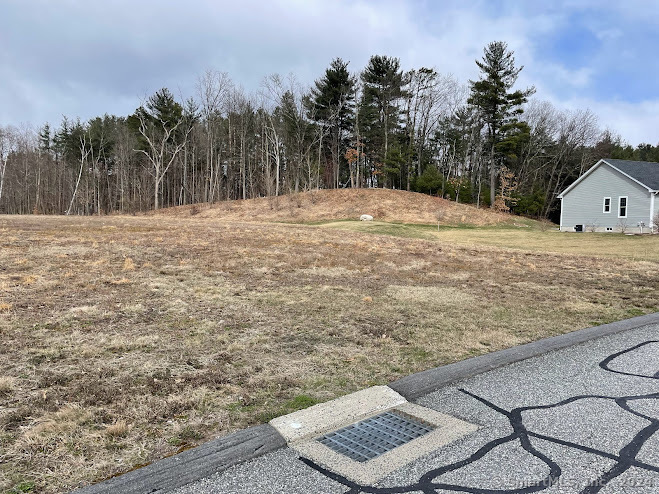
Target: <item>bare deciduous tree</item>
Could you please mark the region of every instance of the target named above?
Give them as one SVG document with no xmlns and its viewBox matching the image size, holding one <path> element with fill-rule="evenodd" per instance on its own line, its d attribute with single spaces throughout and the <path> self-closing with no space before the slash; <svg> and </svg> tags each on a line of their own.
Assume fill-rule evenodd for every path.
<svg viewBox="0 0 659 494">
<path fill-rule="evenodd" d="M 221 164 L 218 159 L 217 152 L 220 126 L 222 117 L 227 113 L 228 101 L 234 87 L 228 73 L 214 70 L 208 70 L 197 80 L 197 92 L 200 103 L 206 141 L 206 165 L 208 177 L 208 188 L 206 198 L 209 202 L 213 202 L 218 194 L 221 171 Z M 230 116 L 228 120 L 229 128 L 229 140 L 232 134 L 232 122 Z"/>
<path fill-rule="evenodd" d="M 0 126 L 0 203 L 1 201 L 4 187 L 8 161 L 10 154 L 15 151 L 16 141 L 16 130 L 10 126 L 4 127 Z"/>
<path fill-rule="evenodd" d="M 135 149 L 135 151 L 142 153 L 147 159 L 151 165 L 150 173 L 154 180 L 154 209 L 159 209 L 159 193 L 161 184 L 165 175 L 172 165 L 185 145 L 192 127 L 185 128 L 183 116 L 173 123 L 154 115 L 150 115 L 142 108 L 135 113 L 139 121 L 139 132 L 147 144 L 147 149 Z M 175 139 L 176 133 L 179 128 L 183 129 L 182 136 Z"/>
<path fill-rule="evenodd" d="M 70 215 L 77 195 L 83 171 L 87 162 L 88 157 L 91 152 L 91 147 L 88 145 L 87 132 L 83 132 L 79 138 L 79 160 L 80 166 L 78 175 L 72 195 L 71 200 L 65 214 Z"/>
</svg>

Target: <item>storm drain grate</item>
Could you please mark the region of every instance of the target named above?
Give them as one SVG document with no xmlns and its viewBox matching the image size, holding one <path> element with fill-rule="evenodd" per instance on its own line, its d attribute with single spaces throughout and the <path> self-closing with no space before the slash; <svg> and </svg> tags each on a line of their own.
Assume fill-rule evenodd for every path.
<svg viewBox="0 0 659 494">
<path fill-rule="evenodd" d="M 424 435 L 434 429 L 434 427 L 396 411 L 390 411 L 364 420 L 333 432 L 327 434 L 317 439 L 321 443 L 334 451 L 342 454 L 356 461 L 364 462 L 379 456 L 384 453 Z"/>
</svg>

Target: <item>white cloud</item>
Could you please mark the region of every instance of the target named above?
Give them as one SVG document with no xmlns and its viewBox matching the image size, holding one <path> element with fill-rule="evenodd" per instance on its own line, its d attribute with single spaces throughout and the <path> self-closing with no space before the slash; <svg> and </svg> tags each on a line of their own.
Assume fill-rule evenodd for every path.
<svg viewBox="0 0 659 494">
<path fill-rule="evenodd" d="M 593 69 L 589 67 L 581 67 L 575 70 L 571 70 L 562 65 L 554 63 L 548 63 L 546 64 L 538 64 L 533 66 L 532 78 L 537 81 L 536 86 L 541 85 L 546 81 L 551 81 L 551 87 L 559 86 L 564 88 L 566 86 L 573 88 L 584 88 L 590 85 L 592 80 Z"/>
<path fill-rule="evenodd" d="M 599 116 L 602 127 L 607 128 L 619 134 L 630 144 L 634 146 L 643 143 L 659 145 L 659 135 L 657 131 L 659 127 L 659 98 L 635 103 L 631 103 L 615 101 L 609 102 L 582 100 L 574 102 L 582 108 L 587 107 Z"/>
<path fill-rule="evenodd" d="M 600 129 L 605 130 L 607 129 L 621 136 L 625 142 L 633 146 L 643 143 L 655 145 L 659 145 L 659 135 L 657 131 L 659 127 L 659 99 L 653 99 L 635 103 L 616 101 L 600 101 L 590 98 L 575 98 L 567 100 L 558 100 L 553 97 L 546 99 L 559 109 L 570 110 L 584 110 L 588 109 L 597 116 Z"/>
<path fill-rule="evenodd" d="M 596 29 L 595 34 L 600 40 L 607 41 L 614 41 L 622 37 L 624 34 L 622 30 L 617 28 L 613 28 L 609 29 Z"/>
<path fill-rule="evenodd" d="M 164 86 L 187 97 L 193 95 L 196 77 L 209 68 L 228 72 L 236 83 L 255 90 L 264 76 L 276 72 L 283 74 L 294 73 L 302 83 L 312 84 L 336 56 L 350 61 L 351 70 L 360 71 L 373 53 L 399 57 L 405 69 L 429 65 L 464 82 L 479 76 L 474 60 L 481 58 L 483 47 L 492 40 L 505 40 L 514 52 L 518 65 L 526 65 L 519 78 L 519 87 L 538 86 L 537 97 L 568 107 L 588 107 L 631 142 L 650 140 L 656 126 L 656 102 L 633 104 L 621 102 L 598 102 L 586 96 L 598 79 L 597 60 L 586 66 L 570 67 L 560 62 L 540 59 L 542 43 L 560 28 L 568 25 L 570 11 L 598 8 L 602 1 L 591 0 L 540 7 L 535 4 L 503 3 L 502 11 L 492 15 L 490 2 L 464 2 L 457 0 L 430 2 L 323 0 L 245 0 L 238 2 L 202 0 L 182 2 L 171 0 L 133 2 L 117 0 L 97 4 L 72 2 L 40 2 L 40 9 L 17 2 L 0 21 L 0 30 L 10 49 L 0 52 L 0 67 L 11 67 L 0 71 L 8 91 L 0 92 L 0 124 L 30 120 L 37 125 L 47 120 L 56 125 L 63 114 L 87 119 L 106 112 L 124 115 L 132 111 L 144 96 Z M 614 43 L 620 29 L 597 27 L 600 37 Z M 640 16 L 638 12 L 611 4 L 608 8 L 622 16 Z"/>
</svg>

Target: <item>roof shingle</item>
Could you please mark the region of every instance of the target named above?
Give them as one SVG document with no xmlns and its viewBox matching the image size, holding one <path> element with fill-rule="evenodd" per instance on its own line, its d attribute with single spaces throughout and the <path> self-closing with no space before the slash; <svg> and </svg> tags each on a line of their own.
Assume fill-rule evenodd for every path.
<svg viewBox="0 0 659 494">
<path fill-rule="evenodd" d="M 659 190 L 659 163 L 654 162 L 634 161 L 611 159 L 605 158 L 604 161 L 653 190 Z"/>
</svg>

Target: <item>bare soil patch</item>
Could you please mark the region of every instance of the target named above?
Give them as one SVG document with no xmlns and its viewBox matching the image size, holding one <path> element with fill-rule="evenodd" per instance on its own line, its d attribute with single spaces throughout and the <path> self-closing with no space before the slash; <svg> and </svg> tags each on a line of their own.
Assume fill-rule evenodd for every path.
<svg viewBox="0 0 659 494">
<path fill-rule="evenodd" d="M 525 252 L 489 245 L 465 245 L 447 240 L 404 237 L 290 224 L 265 224 L 216 220 L 213 208 L 195 215 L 171 216 L 79 218 L 65 217 L 0 217 L 0 491 L 61 492 L 117 474 L 229 432 L 311 404 L 427 368 L 584 327 L 659 310 L 657 263 L 565 253 Z"/>
</svg>

